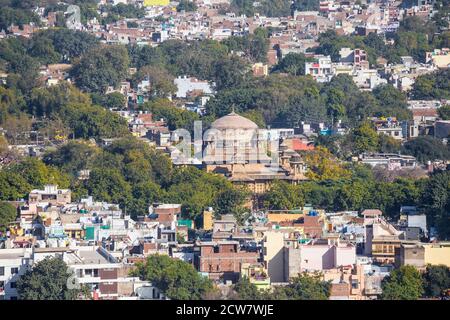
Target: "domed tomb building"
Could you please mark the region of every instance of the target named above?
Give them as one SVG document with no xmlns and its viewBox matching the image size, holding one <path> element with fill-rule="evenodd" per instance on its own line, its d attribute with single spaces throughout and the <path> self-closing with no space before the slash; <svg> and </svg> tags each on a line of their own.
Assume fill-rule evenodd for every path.
<svg viewBox="0 0 450 320">
<path fill-rule="evenodd" d="M 261 129 L 252 121 L 233 112 L 214 121 L 204 136 L 203 164 L 207 171 L 222 174 L 236 185 L 245 185 L 254 193 L 265 193 L 269 188 L 274 179 L 284 180 L 294 184 L 306 179 L 305 175 L 306 167 L 300 155 L 294 151 L 289 149 L 280 141 L 271 142 L 262 138 L 262 132 L 266 129 Z"/>
</svg>

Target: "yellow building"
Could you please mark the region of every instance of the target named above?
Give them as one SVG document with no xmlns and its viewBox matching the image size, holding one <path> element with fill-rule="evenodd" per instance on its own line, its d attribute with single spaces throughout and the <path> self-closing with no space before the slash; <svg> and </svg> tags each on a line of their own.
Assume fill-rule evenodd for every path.
<svg viewBox="0 0 450 320">
<path fill-rule="evenodd" d="M 428 244 L 423 245 L 425 249 L 424 258 L 425 266 L 426 264 L 439 265 L 445 265 L 450 268 L 450 242 L 444 242 L 446 243 Z"/>
<path fill-rule="evenodd" d="M 293 210 L 273 211 L 269 211 L 267 214 L 267 218 L 268 222 L 276 223 L 285 222 L 292 222 L 297 221 L 302 218 L 306 215 L 311 211 L 314 211 L 318 213 L 320 217 L 325 218 L 325 211 L 321 209 L 317 210 L 313 210 L 313 208 L 311 207 L 306 207 L 306 205 L 303 209 Z"/>
<path fill-rule="evenodd" d="M 168 6 L 170 2 L 169 0 L 144 0 L 144 6 Z"/>
<path fill-rule="evenodd" d="M 213 230 L 213 211 L 211 210 L 205 210 L 203 213 L 203 229 L 206 230 Z"/>
<path fill-rule="evenodd" d="M 246 277 L 249 279 L 250 283 L 254 284 L 258 289 L 262 289 L 262 290 L 270 288 L 270 279 L 268 275 L 267 269 L 263 266 L 259 264 L 257 264 L 243 263 L 241 267 L 241 277 Z"/>
<path fill-rule="evenodd" d="M 285 282 L 284 269 L 284 245 L 285 237 L 287 233 L 282 231 L 269 230 L 264 232 L 263 249 L 263 256 L 265 267 L 268 271 L 268 274 L 271 282 Z"/>
<path fill-rule="evenodd" d="M 68 224 L 64 226 L 64 231 L 68 238 L 76 239 L 79 240 L 83 239 L 85 235 L 85 231 L 83 230 L 79 224 Z"/>
<path fill-rule="evenodd" d="M 277 223 L 288 221 L 291 222 L 296 221 L 305 216 L 304 215 L 303 213 L 268 213 L 267 216 L 268 222 Z"/>
</svg>

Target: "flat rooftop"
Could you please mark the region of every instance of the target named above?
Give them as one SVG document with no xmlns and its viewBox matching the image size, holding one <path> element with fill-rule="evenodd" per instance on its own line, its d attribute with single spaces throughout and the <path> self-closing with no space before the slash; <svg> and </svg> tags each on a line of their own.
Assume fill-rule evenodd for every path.
<svg viewBox="0 0 450 320">
<path fill-rule="evenodd" d="M 1 253 L 0 251 L 0 260 L 6 260 L 19 259 L 24 257 L 24 252 L 12 253 Z"/>
</svg>

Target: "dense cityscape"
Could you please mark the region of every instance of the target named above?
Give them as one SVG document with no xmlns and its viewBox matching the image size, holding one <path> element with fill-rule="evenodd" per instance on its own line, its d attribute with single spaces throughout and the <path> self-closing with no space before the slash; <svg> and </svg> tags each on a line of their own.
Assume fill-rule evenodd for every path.
<svg viewBox="0 0 450 320">
<path fill-rule="evenodd" d="M 450 4 L 448 0 L 176 0 L 0 0 L 0 300 L 450 300 Z"/>
</svg>

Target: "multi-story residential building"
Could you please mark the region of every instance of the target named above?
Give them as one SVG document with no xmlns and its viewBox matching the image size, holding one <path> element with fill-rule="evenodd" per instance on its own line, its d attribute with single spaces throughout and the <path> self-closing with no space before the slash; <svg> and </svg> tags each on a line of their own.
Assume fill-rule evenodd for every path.
<svg viewBox="0 0 450 320">
<path fill-rule="evenodd" d="M 444 265 L 450 268 L 450 243 L 446 242 L 428 243 L 421 243 L 417 241 L 415 242 L 404 242 L 396 251 L 396 266 L 412 265 L 420 269 L 424 268 L 428 265 Z"/>
<path fill-rule="evenodd" d="M 340 62 L 367 69 L 369 68 L 368 57 L 368 56 L 365 50 L 359 49 L 342 48 L 339 52 L 340 56 Z"/>
<path fill-rule="evenodd" d="M 43 190 L 37 190 L 39 189 L 32 190 L 29 194 L 29 203 L 46 202 L 54 206 L 62 206 L 67 204 L 71 202 L 71 191 L 68 189 L 58 189 L 58 185 L 45 185 Z"/>
<path fill-rule="evenodd" d="M 400 247 L 396 248 L 395 265 L 398 267 L 406 265 L 410 265 L 414 266 L 418 268 L 423 268 L 425 264 L 424 265 L 425 257 L 425 248 L 420 244 L 411 243 L 413 244 L 401 243 Z"/>
<path fill-rule="evenodd" d="M 198 242 L 196 246 L 200 247 L 200 252 L 197 257 L 195 265 L 200 272 L 208 276 L 209 278 L 217 281 L 221 279 L 234 282 L 238 280 L 242 267 L 243 263 L 257 264 L 259 259 L 259 254 L 260 253 L 242 250 L 238 241 L 219 241 L 215 242 L 212 241 L 208 242 Z"/>
<path fill-rule="evenodd" d="M 384 134 L 389 136 L 397 140 L 403 140 L 403 131 L 402 127 L 399 123 L 396 118 L 386 118 L 388 119 L 380 118 L 373 118 L 372 121 L 378 134 Z"/>
<path fill-rule="evenodd" d="M 385 264 L 392 264 L 395 260 L 395 254 L 396 248 L 399 248 L 403 237 L 403 232 L 398 230 L 392 225 L 384 220 L 379 213 L 371 216 L 372 210 L 365 210 L 363 213 L 365 219 L 371 219 L 365 226 L 366 230 L 365 243 L 365 255 L 371 256 L 374 261 Z"/>
<path fill-rule="evenodd" d="M 203 81 L 196 78 L 184 76 L 179 76 L 178 78 L 174 79 L 174 83 L 177 87 L 176 98 L 186 98 L 189 92 L 196 91 L 200 91 L 204 94 L 208 95 L 214 93 L 211 84 L 207 81 Z"/>
<path fill-rule="evenodd" d="M 344 266 L 350 266 L 356 264 L 356 247 L 349 243 L 341 243 L 338 241 L 332 244 L 330 240 L 318 240 L 305 244 L 299 245 L 298 248 L 288 248 L 286 251 L 286 257 L 285 266 L 287 271 L 286 274 L 286 282 L 290 278 L 294 277 L 300 273 L 305 272 L 309 272 L 320 271 L 337 268 Z"/>
<path fill-rule="evenodd" d="M 285 282 L 284 255 L 285 239 L 289 234 L 282 230 L 268 230 L 263 233 L 263 259 L 265 267 L 268 271 L 269 278 L 272 283 Z"/>
<path fill-rule="evenodd" d="M 20 276 L 25 273 L 30 263 L 31 257 L 31 249 L 24 249 L 21 248 L 17 249 L 0 249 L 0 300 L 18 300 L 18 294 L 16 288 L 16 283 Z"/>
<path fill-rule="evenodd" d="M 332 64 L 330 56 L 318 55 L 314 55 L 314 62 L 305 62 L 305 74 L 313 76 L 314 79 L 319 82 L 326 82 L 330 80 L 332 76 Z"/>
<path fill-rule="evenodd" d="M 138 279 L 128 276 L 129 268 L 123 264 L 118 262 L 108 251 L 101 247 L 91 246 L 67 248 L 69 247 L 46 248 L 6 249 L 0 250 L 0 300 L 14 300 L 18 298 L 18 294 L 16 288 L 16 283 L 19 277 L 25 273 L 30 267 L 48 257 L 59 258 L 63 259 L 67 264 L 70 270 L 73 270 L 74 276 L 71 283 L 76 287 L 80 285 L 84 285 L 88 287 L 94 299 L 117 299 L 122 296 L 128 296 L 135 295 L 137 288 L 149 284 Z"/>
<path fill-rule="evenodd" d="M 364 153 L 360 155 L 359 160 L 362 163 L 371 165 L 373 167 L 378 166 L 387 168 L 389 170 L 394 170 L 406 168 L 415 168 L 417 165 L 417 161 L 415 157 L 411 156 L 395 154 L 383 153 Z"/>
<path fill-rule="evenodd" d="M 364 300 L 368 298 L 365 294 L 366 275 L 364 272 L 364 267 L 359 264 L 355 264 L 322 271 L 323 279 L 325 281 L 331 281 L 330 295 L 329 300 Z"/>
<path fill-rule="evenodd" d="M 425 265 L 429 264 L 436 265 L 445 265 L 450 268 L 450 242 L 440 242 L 438 243 L 423 244 L 425 249 L 424 260 Z"/>
</svg>

